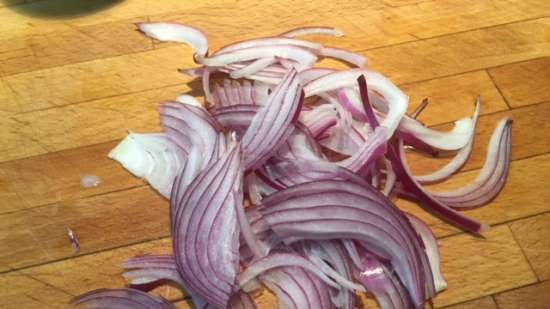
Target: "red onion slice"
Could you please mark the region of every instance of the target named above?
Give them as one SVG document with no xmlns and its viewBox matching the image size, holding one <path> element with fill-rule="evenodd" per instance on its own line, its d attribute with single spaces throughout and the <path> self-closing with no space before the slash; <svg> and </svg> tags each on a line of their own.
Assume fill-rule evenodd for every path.
<svg viewBox="0 0 550 309">
<path fill-rule="evenodd" d="M 442 168 L 430 174 L 415 176 L 415 178 L 418 182 L 422 184 L 433 183 L 437 182 L 442 181 L 448 178 L 458 171 L 466 162 L 470 156 L 473 146 L 474 138 L 474 134 L 471 134 L 470 138 L 467 144 L 459 150 L 453 159 Z M 474 131 L 479 117 L 480 111 L 480 103 L 479 96 L 476 102 L 474 114 L 472 118 L 473 122 L 473 129 Z"/>
<path fill-rule="evenodd" d="M 217 54 L 201 60 L 201 64 L 212 67 L 219 67 L 238 62 L 240 62 L 260 59 L 263 58 L 270 58 L 279 57 L 292 60 L 304 65 L 311 66 L 317 60 L 317 56 L 310 51 L 298 47 L 294 45 L 282 45 L 266 46 L 258 46 L 239 49 L 231 51 L 221 54 Z"/>
<path fill-rule="evenodd" d="M 458 189 L 449 191 L 432 193 L 433 197 L 452 207 L 461 210 L 481 206 L 493 199 L 500 191 L 503 187 L 509 170 L 511 146 L 511 129 L 512 121 L 506 118 L 499 122 L 491 137 L 485 162 L 476 179 L 470 184 Z"/>
<path fill-rule="evenodd" d="M 168 41 L 184 43 L 189 45 L 192 47 L 199 58 L 205 56 L 208 51 L 208 40 L 203 32 L 196 28 L 177 23 L 157 22 L 152 23 L 138 23 L 137 26 L 140 31 L 150 37 L 162 41 Z"/>
<path fill-rule="evenodd" d="M 255 169 L 265 162 L 284 142 L 294 129 L 293 125 L 297 120 L 303 101 L 303 95 L 301 86 L 299 84 L 296 71 L 290 70 L 283 80 L 270 95 L 266 104 L 257 112 L 244 136 L 242 140 L 245 157 L 244 162 L 247 170 Z"/>
<path fill-rule="evenodd" d="M 369 249 L 377 250 L 377 254 L 392 260 L 393 266 L 412 294 L 416 304 L 420 306 L 424 301 L 425 280 L 433 280 L 425 277 L 429 270 L 424 269 L 427 259 L 416 234 L 403 214 L 382 195 L 367 184 L 359 185 L 354 183 L 343 181 L 319 180 L 294 186 L 277 192 L 263 200 L 264 209 L 262 210 L 263 218 L 277 235 L 287 244 L 301 240 L 310 239 L 332 239 L 351 238 L 366 242 Z"/>
<path fill-rule="evenodd" d="M 130 281 L 131 287 L 142 290 L 140 287 L 149 285 L 156 282 L 171 281 L 184 288 L 185 284 L 178 272 L 174 258 L 172 255 L 148 255 L 144 256 L 136 256 L 126 261 L 123 266 L 126 270 L 122 275 Z"/>
<path fill-rule="evenodd" d="M 331 309 L 331 305 L 328 299 L 329 290 L 325 284 L 315 276 L 310 275 L 307 271 L 299 267 L 293 267 L 285 266 L 270 270 L 264 273 L 259 276 L 260 280 L 271 290 L 276 294 L 280 308 L 312 309 L 323 308 Z"/>
<path fill-rule="evenodd" d="M 413 177 L 407 165 L 402 140 L 397 143 L 392 143 L 388 150 L 388 157 L 391 161 L 395 172 L 400 182 L 403 186 L 406 192 L 417 198 L 421 206 L 429 212 L 446 221 L 464 230 L 477 234 L 483 233 L 482 232 L 489 227 L 459 213 L 441 202 L 424 189 Z"/>
<path fill-rule="evenodd" d="M 272 64 L 276 63 L 276 59 L 274 58 L 260 58 L 243 68 L 238 70 L 232 71 L 230 74 L 231 78 L 237 79 L 240 78 L 244 78 L 250 75 L 256 74 Z"/>
<path fill-rule="evenodd" d="M 175 259 L 180 274 L 191 290 L 212 305 L 222 308 L 226 307 L 233 290 L 238 266 L 239 233 L 237 220 L 236 207 L 242 207 L 242 200 L 239 200 L 239 188 L 242 174 L 240 154 L 240 146 L 236 145 L 219 159 L 215 161 L 202 171 L 184 191 L 180 198 L 172 193 L 171 197 L 173 224 L 172 230 Z M 175 191 L 181 186 L 181 177 L 177 177 L 174 186 Z"/>
<path fill-rule="evenodd" d="M 112 309 L 177 309 L 173 304 L 162 298 L 155 296 L 133 289 L 98 289 L 79 296 L 72 300 L 72 305 L 84 305 L 90 309 L 103 309 L 107 308 Z"/>
<path fill-rule="evenodd" d="M 407 214 L 408 219 L 421 238 L 424 245 L 425 251 L 427 255 L 432 275 L 433 275 L 435 292 L 439 292 L 443 290 L 448 286 L 442 274 L 440 267 L 440 254 L 438 245 L 437 241 L 435 237 L 427 225 L 418 218 L 411 214 Z M 435 294 L 431 296 L 435 296 Z"/>
<path fill-rule="evenodd" d="M 367 255 L 363 260 L 363 267 L 359 277 L 368 291 L 373 294 L 381 309 L 403 309 L 414 308 L 408 293 L 399 280 L 392 272 L 392 271 L 375 257 L 371 255 Z"/>
<path fill-rule="evenodd" d="M 335 288 L 340 287 L 337 283 L 331 279 L 314 264 L 299 255 L 292 253 L 285 253 L 273 252 L 268 255 L 249 264 L 245 270 L 238 275 L 238 282 L 241 287 L 244 286 L 259 275 L 269 270 L 282 267 L 293 266 L 299 267 L 310 272 L 327 284 Z"/>
<path fill-rule="evenodd" d="M 274 47 L 282 45 L 286 45 L 293 46 L 310 50 L 315 51 L 321 50 L 322 46 L 321 44 L 308 41 L 285 37 L 265 37 L 267 38 L 262 38 L 247 40 L 231 44 L 223 47 L 214 53 L 214 55 L 218 55 L 236 51 L 248 48 L 259 47 Z"/>
<path fill-rule="evenodd" d="M 134 175 L 144 179 L 156 190 L 165 197 L 169 199 L 173 182 L 176 176 L 185 164 L 187 155 L 185 150 L 179 147 L 165 134 L 161 133 L 149 134 L 144 134 L 130 133 L 127 137 L 116 146 L 108 155 L 108 157 L 119 162 L 124 168 Z"/>
</svg>

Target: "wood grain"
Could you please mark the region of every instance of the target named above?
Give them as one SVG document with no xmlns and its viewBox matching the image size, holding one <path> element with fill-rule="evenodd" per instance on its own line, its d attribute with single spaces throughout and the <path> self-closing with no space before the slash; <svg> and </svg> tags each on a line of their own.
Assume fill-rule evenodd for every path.
<svg viewBox="0 0 550 309">
<path fill-rule="evenodd" d="M 443 308 L 448 309 L 498 309 L 492 297 L 488 296 L 490 297 L 485 297 L 478 299 L 458 304 L 445 307 Z"/>
<path fill-rule="evenodd" d="M 138 18 L 81 27 L 70 27 L 64 30 L 33 36 L 20 37 L 4 40 L 0 35 L 0 76 L 5 76 L 75 63 L 149 50 L 153 48 L 152 41 L 135 31 L 135 22 L 143 21 L 142 17 Z"/>
<path fill-rule="evenodd" d="M 495 296 L 498 305 L 500 309 L 546 309 L 550 303 L 550 280 L 539 284 L 529 286 L 504 293 Z"/>
<path fill-rule="evenodd" d="M 505 65 L 488 70 L 497 85 L 511 106 L 515 107 L 542 102 L 550 100 L 550 90 L 547 83 L 550 79 L 550 58 L 544 58 L 533 60 L 515 64 Z"/>
<path fill-rule="evenodd" d="M 167 236 L 169 228 L 168 221 L 168 202 L 160 196 L 147 187 L 144 187 L 81 199 L 65 201 L 12 213 L 5 214 L 0 217 L 0 243 L 11 250 L 1 250 L 0 255 L 0 272 L 23 267 L 40 264 L 71 257 L 72 251 L 67 235 L 67 228 L 71 228 L 76 234 L 81 246 L 80 254 L 98 251 Z"/>
<path fill-rule="evenodd" d="M 441 267 L 448 285 L 446 290 L 435 297 L 433 301 L 435 306 L 439 307 L 476 298 L 530 283 L 536 282 L 536 278 L 520 249 L 517 245 L 508 226 L 498 226 L 484 234 L 484 238 L 478 238 L 468 235 L 463 235 L 439 240 L 441 259 Z"/>
<path fill-rule="evenodd" d="M 128 130 L 139 132 L 151 132 L 159 129 L 157 107 L 161 102 L 175 98 L 178 94 L 190 91 L 187 85 L 182 85 L 156 89 L 112 98 L 105 98 L 78 104 L 71 105 L 7 117 L 7 121 L 0 124 L 1 132 L 3 143 L 0 147 L 0 160 L 5 161 L 77 147 L 120 139 L 126 135 Z"/>
<path fill-rule="evenodd" d="M 492 113 L 509 109 L 488 75 L 485 71 L 477 71 L 475 72 L 461 74 L 449 77 L 440 78 L 424 82 L 400 85 L 400 87 L 409 97 L 409 111 L 413 111 L 422 101 L 426 97 L 429 101 L 429 105 L 420 115 L 418 119 L 427 125 L 435 125 L 455 121 L 461 118 L 472 116 L 476 96 L 480 96 L 482 101 L 482 114 Z"/>
<path fill-rule="evenodd" d="M 487 68 L 514 62 L 522 61 L 550 55 L 550 38 L 548 34 L 550 30 L 550 18 L 542 18 L 536 20 L 509 24 L 444 36 L 365 51 L 364 54 L 369 58 L 373 68 L 384 73 L 397 83 L 407 83 Z"/>
<path fill-rule="evenodd" d="M 191 80 L 176 71 L 178 67 L 193 67 L 192 56 L 189 49 L 177 46 L 168 48 L 93 61 L 13 75 L 2 78 L 0 89 L 0 100 L 7 103 L 2 106 L 2 111 L 9 112 L 26 112 L 62 106 L 107 97 L 131 93 L 183 83 Z"/>
<path fill-rule="evenodd" d="M 470 115 L 474 97 L 480 93 L 484 102 L 472 159 L 456 177 L 431 189 L 438 190 L 462 185 L 473 179 L 484 161 L 486 144 L 497 121 L 503 116 L 514 118 L 512 164 L 509 181 L 500 196 L 487 207 L 466 213 L 493 226 L 483 238 L 475 238 L 444 224 L 413 205 L 399 200 L 397 205 L 427 220 L 442 243 L 443 269 L 450 286 L 434 300 L 435 308 L 548 308 L 548 243 L 550 195 L 546 189 L 550 173 L 550 125 L 549 65 L 550 49 L 550 2 L 538 0 L 378 0 L 336 2 L 327 0 L 297 2 L 288 0 L 260 3 L 253 1 L 215 0 L 184 2 L 177 0 L 126 0 L 86 14 L 54 18 L 45 16 L 65 7 L 65 0 L 20 1 L 8 0 L 0 3 L 0 132 L 0 287 L 0 308 L 65 308 L 68 299 L 91 288 L 124 286 L 119 263 L 129 256 L 149 252 L 169 252 L 167 201 L 104 156 L 130 130 L 139 132 L 158 131 L 157 105 L 185 91 L 195 94 L 200 85 L 175 72 L 178 67 L 193 66 L 190 48 L 173 44 L 154 42 L 137 34 L 132 23 L 145 20 L 171 20 L 197 25 L 208 33 L 212 50 L 235 40 L 276 34 L 289 28 L 310 25 L 333 25 L 348 34 L 344 38 L 310 37 L 328 45 L 348 48 L 370 57 L 370 66 L 391 78 L 411 96 L 411 110 L 426 96 L 432 101 L 420 119 L 436 129 L 449 130 L 451 120 Z M 421 173 L 445 163 L 446 159 L 435 160 L 409 154 L 415 172 Z M 276 299 L 267 290 L 253 294 L 261 308 L 276 308 Z M 65 228 L 73 228 L 82 245 L 81 253 L 73 257 Z M 98 187 L 83 189 L 78 183 L 84 174 L 98 175 L 102 181 Z M 374 300 L 361 296 L 362 308 L 377 308 Z M 166 289 L 155 292 L 176 300 L 182 295 Z M 73 0 L 70 5 L 97 5 L 86 0 Z M 180 308 L 191 308 L 187 301 L 177 301 Z"/>
<path fill-rule="evenodd" d="M 0 164 L 0 180 L 4 185 L 0 186 L 0 213 L 11 212 L 48 204 L 132 188 L 144 184 L 144 182 L 132 176 L 115 162 L 107 158 L 107 153 L 118 143 L 114 142 L 106 143 L 83 147 L 7 162 Z M 86 175 L 94 175 L 99 177 L 100 182 L 96 187 L 83 188 L 80 183 L 81 178 Z"/>
<path fill-rule="evenodd" d="M 548 227 L 550 226 L 550 214 L 545 214 L 526 219 L 515 221 L 509 224 L 515 238 L 519 244 L 534 270 L 538 278 L 543 281 L 550 279 L 550 231 Z"/>
</svg>

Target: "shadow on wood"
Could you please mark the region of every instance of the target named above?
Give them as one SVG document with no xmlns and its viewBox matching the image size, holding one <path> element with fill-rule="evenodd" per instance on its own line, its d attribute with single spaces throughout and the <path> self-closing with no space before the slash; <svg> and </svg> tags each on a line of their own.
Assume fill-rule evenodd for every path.
<svg viewBox="0 0 550 309">
<path fill-rule="evenodd" d="M 16 12 L 25 15 L 41 18 L 71 18 L 79 16 L 91 14 L 107 9 L 124 1 L 125 0 L 46 0 L 42 0 L 22 5 L 14 5 L 8 7 Z M 0 0 L 7 5 L 14 2 L 9 0 Z"/>
</svg>

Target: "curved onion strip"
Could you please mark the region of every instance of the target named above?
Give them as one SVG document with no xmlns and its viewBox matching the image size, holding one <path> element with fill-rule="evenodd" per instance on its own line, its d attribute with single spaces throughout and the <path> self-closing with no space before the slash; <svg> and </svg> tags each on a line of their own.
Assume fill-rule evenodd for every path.
<svg viewBox="0 0 550 309">
<path fill-rule="evenodd" d="M 202 107 L 202 104 L 195 98 L 189 95 L 183 94 L 181 95 L 179 95 L 176 99 L 176 101 L 183 104 L 187 104 L 198 107 Z"/>
<path fill-rule="evenodd" d="M 113 309 L 177 309 L 175 306 L 166 300 L 160 297 L 151 295 L 134 289 L 98 289 L 79 296 L 73 299 L 71 303 L 73 305 L 84 305 L 90 309 L 102 309 L 106 308 Z"/>
<path fill-rule="evenodd" d="M 244 162 L 247 170 L 255 169 L 266 161 L 270 157 L 292 132 L 303 102 L 303 95 L 301 87 L 298 82 L 296 71 L 290 70 L 282 81 L 270 95 L 267 104 L 259 109 L 242 139 L 244 155 Z"/>
<path fill-rule="evenodd" d="M 482 233 L 488 226 L 482 224 L 459 213 L 442 203 L 423 188 L 413 177 L 407 165 L 402 139 L 397 143 L 392 143 L 388 149 L 388 158 L 392 163 L 395 172 L 398 178 L 404 187 L 405 191 L 411 194 L 420 201 L 420 206 L 440 218 L 464 230 L 477 234 Z"/>
<path fill-rule="evenodd" d="M 191 290 L 209 303 L 218 307 L 226 307 L 232 292 L 238 267 L 239 234 L 237 220 L 236 207 L 242 207 L 242 200 L 239 200 L 238 188 L 241 184 L 242 173 L 240 155 L 240 146 L 237 144 L 219 159 L 211 164 L 201 172 L 185 190 L 180 199 L 173 193 L 171 198 L 173 223 L 172 232 L 176 264 L 180 274 Z M 179 177 L 175 182 L 174 186 L 176 190 L 181 184 Z"/>
<path fill-rule="evenodd" d="M 408 218 L 414 228 L 420 236 L 424 245 L 425 250 L 428 257 L 429 262 L 434 281 L 435 292 L 440 292 L 446 288 L 447 284 L 444 278 L 440 269 L 440 254 L 437 241 L 435 237 L 427 225 L 422 221 L 418 218 L 413 215 L 407 213 Z"/>
<path fill-rule="evenodd" d="M 134 175 L 144 179 L 156 190 L 165 197 L 169 199 L 173 182 L 177 174 L 183 167 L 185 163 L 187 155 L 185 150 L 179 147 L 165 134 L 161 133 L 151 134 L 142 134 L 130 133 L 127 137 L 116 146 L 108 155 L 108 157 L 119 162 L 123 167 Z"/>
<path fill-rule="evenodd" d="M 307 271 L 299 267 L 286 266 L 273 269 L 268 271 L 259 276 L 261 281 L 277 295 L 279 304 L 279 308 L 294 308 L 299 309 L 330 308 L 330 301 L 323 301 L 328 293 L 326 285 L 315 276 L 311 276 Z"/>
<path fill-rule="evenodd" d="M 415 178 L 419 183 L 424 184 L 433 183 L 437 182 L 442 181 L 448 178 L 458 171 L 466 162 L 470 156 L 471 152 L 473 148 L 474 138 L 474 134 L 472 134 L 467 144 L 459 150 L 453 159 L 442 168 L 430 174 L 415 176 Z M 472 118 L 473 119 L 474 131 L 479 117 L 480 111 L 480 107 L 479 96 L 476 102 L 474 114 Z"/>
<path fill-rule="evenodd" d="M 287 37 L 294 37 L 308 35 L 323 35 L 339 37 L 345 36 L 343 32 L 335 28 L 329 27 L 300 27 L 280 34 L 280 36 Z"/>
<path fill-rule="evenodd" d="M 387 128 L 391 136 L 398 126 L 406 111 L 408 103 L 408 97 L 404 94 L 389 80 L 379 73 L 361 69 L 352 69 L 344 71 L 338 71 L 321 77 L 311 82 L 303 87 L 307 97 L 338 89 L 357 86 L 357 77 L 365 74 L 371 91 L 375 91 L 381 94 L 389 104 L 389 110 L 385 117 L 382 121 L 380 125 Z"/>
<path fill-rule="evenodd" d="M 256 73 L 277 62 L 275 58 L 261 58 L 256 60 L 250 64 L 241 69 L 233 71 L 230 73 L 230 77 L 235 79 L 247 77 L 249 75 L 255 74 Z"/>
<path fill-rule="evenodd" d="M 149 255 L 145 256 L 140 256 L 134 257 L 126 261 L 123 266 L 126 270 L 123 274 L 124 277 L 130 280 L 131 285 L 138 287 L 145 284 L 149 284 L 156 281 L 167 280 L 174 282 L 183 287 L 185 287 L 183 280 L 179 274 L 174 259 L 172 255 Z"/>
<path fill-rule="evenodd" d="M 223 47 L 214 53 L 214 55 L 218 55 L 243 49 L 257 47 L 274 47 L 282 45 L 286 45 L 293 46 L 310 50 L 315 51 L 321 50 L 322 46 L 321 44 L 303 40 L 293 38 L 283 37 L 265 37 L 237 42 Z"/>
<path fill-rule="evenodd" d="M 348 181 L 320 180 L 294 186 L 277 192 L 263 200 L 263 218 L 277 235 L 286 243 L 307 239 L 328 239 L 353 238 L 366 242 L 370 249 L 376 250 L 378 254 L 391 260 L 393 266 L 412 294 L 416 304 L 421 304 L 424 300 L 424 286 L 426 278 L 426 271 L 424 265 L 427 258 L 421 247 L 420 241 L 406 217 L 382 195 L 367 184 L 359 185 Z"/>
<path fill-rule="evenodd" d="M 137 27 L 141 32 L 150 37 L 162 41 L 168 41 L 184 43 L 192 47 L 199 58 L 205 56 L 208 51 L 208 40 L 203 32 L 196 28 L 177 23 L 157 22 L 151 23 L 137 23 Z"/>
<path fill-rule="evenodd" d="M 475 130 L 474 122 L 468 117 L 461 119 L 455 122 L 455 125 L 451 131 L 443 132 L 430 129 L 424 126 L 419 122 L 407 116 L 402 119 L 399 128 L 399 133 L 409 134 L 415 138 L 428 145 L 443 150 L 457 150 L 466 146 L 474 134 L 474 128 Z"/>
<path fill-rule="evenodd" d="M 359 68 L 365 67 L 367 63 L 367 59 L 361 55 L 343 49 L 328 47 L 323 47 L 320 51 L 320 55 L 331 58 L 343 61 L 353 65 Z"/>
<path fill-rule="evenodd" d="M 312 65 L 317 60 L 317 56 L 313 53 L 307 50 L 298 47 L 294 45 L 276 45 L 272 46 L 260 46 L 244 48 L 231 51 L 221 54 L 217 54 L 201 60 L 201 64 L 212 67 L 218 67 L 227 65 L 233 63 L 245 61 L 256 60 L 262 58 L 270 58 L 279 57 L 292 60 L 304 65 Z"/>
<path fill-rule="evenodd" d="M 367 255 L 363 260 L 363 267 L 359 276 L 360 279 L 369 292 L 373 294 L 381 309 L 406 309 L 414 307 L 407 291 L 402 285 L 398 278 L 383 264 L 375 257 L 371 255 Z"/>
<path fill-rule="evenodd" d="M 499 122 L 492 135 L 488 147 L 486 160 L 476 179 L 470 184 L 458 189 L 450 191 L 432 193 L 433 196 L 442 202 L 447 204 L 454 208 L 462 210 L 467 208 L 478 207 L 486 203 L 496 197 L 504 185 L 508 172 L 510 163 L 511 139 L 511 119 L 505 118 Z"/>
<path fill-rule="evenodd" d="M 173 140 L 179 141 L 189 139 L 191 144 L 185 166 L 184 166 L 182 178 L 185 183 L 190 183 L 200 170 L 217 158 L 220 151 L 220 147 L 219 140 L 224 137 L 220 133 L 221 126 L 215 120 L 205 109 L 187 104 L 183 104 L 176 102 L 169 102 L 164 104 L 160 108 L 161 122 L 166 132 L 171 136 Z"/>
<path fill-rule="evenodd" d="M 383 127 L 378 127 L 370 137 L 369 135 L 367 142 L 359 149 L 357 153 L 350 157 L 336 163 L 339 165 L 357 173 L 362 174 L 366 173 L 368 166 L 376 160 L 385 154 L 387 145 L 388 136 L 389 134 L 387 129 Z"/>
<path fill-rule="evenodd" d="M 306 248 L 306 253 L 309 259 L 315 263 L 324 264 L 323 268 L 334 268 L 333 271 L 345 281 L 337 280 L 342 286 L 347 285 L 347 288 L 341 288 L 337 291 L 332 291 L 332 301 L 337 308 L 344 308 L 355 309 L 355 295 L 349 290 L 365 291 L 363 286 L 357 284 L 351 281 L 353 277 L 352 271 L 349 259 L 342 244 L 336 241 L 319 241 L 308 243 L 312 248 Z M 328 273 L 332 278 L 337 279 L 336 277 L 329 273 Z M 350 283 L 345 283 L 346 280 Z"/>
<path fill-rule="evenodd" d="M 391 161 L 385 158 L 384 159 L 386 177 L 384 187 L 382 191 L 383 195 L 389 196 L 395 185 L 397 178 L 395 173 L 392 167 Z"/>
<path fill-rule="evenodd" d="M 331 73 L 335 72 L 335 70 L 334 69 L 326 68 L 309 68 L 299 72 L 299 76 L 301 83 L 305 85 L 314 80 Z"/>
<path fill-rule="evenodd" d="M 317 267 L 317 266 L 301 256 L 294 253 L 285 253 L 273 252 L 268 255 L 249 264 L 245 270 L 238 275 L 238 282 L 241 287 L 247 284 L 251 280 L 255 278 L 259 275 L 269 270 L 287 266 L 295 266 L 300 267 L 312 273 L 329 285 L 335 288 L 339 288 L 339 285 L 331 279 Z"/>
</svg>

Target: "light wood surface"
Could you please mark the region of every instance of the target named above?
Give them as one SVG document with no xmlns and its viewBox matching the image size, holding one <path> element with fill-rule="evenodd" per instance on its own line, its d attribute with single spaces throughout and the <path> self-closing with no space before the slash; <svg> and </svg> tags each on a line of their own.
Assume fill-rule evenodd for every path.
<svg viewBox="0 0 550 309">
<path fill-rule="evenodd" d="M 467 213 L 493 226 L 482 238 L 471 237 L 428 215 L 412 203 L 397 201 L 397 205 L 422 217 L 433 229 L 441 244 L 442 268 L 449 285 L 427 308 L 471 309 L 550 308 L 550 145 L 550 0 L 476 0 L 250 1 L 218 0 L 196 1 L 166 0 L 127 0 L 78 16 L 57 14 L 63 0 L 0 0 L 0 167 L 0 308 L 63 308 L 71 297 L 95 288 L 124 286 L 120 263 L 133 254 L 170 252 L 167 203 L 145 184 L 105 157 L 109 150 L 130 130 L 138 132 L 158 131 L 157 105 L 181 93 L 195 90 L 198 84 L 176 72 L 177 68 L 193 66 L 190 49 L 180 45 L 154 42 L 136 33 L 134 23 L 138 21 L 172 20 L 192 24 L 207 32 L 213 49 L 235 40 L 279 33 L 295 26 L 324 25 L 338 27 L 347 34 L 344 38 L 317 38 L 324 44 L 348 48 L 368 56 L 371 67 L 388 76 L 411 97 L 411 110 L 426 96 L 432 102 L 419 119 L 438 129 L 448 129 L 453 120 L 472 114 L 475 95 L 482 95 L 482 111 L 473 156 L 460 175 L 434 189 L 460 186 L 475 177 L 484 160 L 486 143 L 499 118 L 508 117 L 514 119 L 512 158 L 509 180 L 500 196 L 488 206 Z M 409 159 L 415 172 L 426 172 L 446 163 L 412 154 Z M 185 296 L 171 287 L 154 291 L 176 302 L 180 308 L 190 308 Z M 65 232 L 68 226 L 78 235 L 82 250 L 74 256 Z M 275 308 L 275 299 L 266 291 L 255 294 L 260 308 Z M 81 177 L 90 173 L 102 179 L 98 187 L 85 189 L 80 186 Z M 377 308 L 372 300 L 361 297 L 362 308 Z"/>
</svg>

